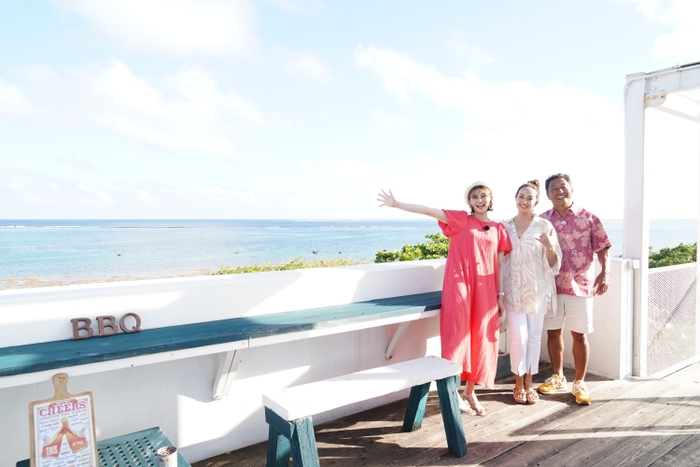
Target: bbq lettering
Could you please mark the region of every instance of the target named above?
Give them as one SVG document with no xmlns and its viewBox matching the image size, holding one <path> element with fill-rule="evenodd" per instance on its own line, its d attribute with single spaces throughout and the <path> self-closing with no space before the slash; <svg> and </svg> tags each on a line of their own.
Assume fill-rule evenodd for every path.
<svg viewBox="0 0 700 467">
<path fill-rule="evenodd" d="M 97 325 L 97 337 L 105 337 L 117 334 L 120 330 L 125 333 L 131 333 L 141 331 L 141 318 L 135 313 L 127 313 L 120 318 L 117 325 L 116 317 L 112 316 L 99 316 L 95 318 Z M 86 339 L 94 336 L 94 331 L 91 318 L 75 318 L 71 320 L 73 332 L 72 340 Z"/>
</svg>

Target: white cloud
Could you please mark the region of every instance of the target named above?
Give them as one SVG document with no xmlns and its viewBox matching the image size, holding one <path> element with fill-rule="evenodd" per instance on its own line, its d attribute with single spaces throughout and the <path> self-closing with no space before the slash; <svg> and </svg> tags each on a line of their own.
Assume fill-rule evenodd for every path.
<svg viewBox="0 0 700 467">
<path fill-rule="evenodd" d="M 70 156 L 62 156 L 59 160 L 65 164 L 82 172 L 85 172 L 94 175 L 103 175 L 102 171 L 99 170 L 93 163 L 88 160 L 81 158 Z"/>
<path fill-rule="evenodd" d="M 112 203 L 115 201 L 103 190 L 99 190 L 91 186 L 89 186 L 83 183 L 78 186 L 78 189 L 99 198 L 104 202 Z"/>
<path fill-rule="evenodd" d="M 467 42 L 466 40 L 458 31 L 454 30 L 449 36 L 447 42 L 448 47 L 454 52 L 460 62 L 468 67 L 468 69 L 474 69 L 495 62 L 494 56 L 484 50 L 477 44 Z"/>
<path fill-rule="evenodd" d="M 91 63 L 85 69 L 69 70 L 63 78 L 44 67 L 32 66 L 20 73 L 31 88 L 34 105 L 64 121 L 72 123 L 95 123 L 119 134 L 163 148 L 179 151 L 198 150 L 219 153 L 234 152 L 239 136 L 265 124 L 265 115 L 231 91 L 221 89 L 208 71 L 195 68 L 184 68 L 163 80 L 140 78 L 121 60 L 111 60 L 103 63 Z"/>
<path fill-rule="evenodd" d="M 255 26 L 255 11 L 248 0 L 102 0 L 98 1 L 86 0 L 54 0 L 57 5 L 83 16 L 96 30 L 123 46 L 134 50 L 152 53 L 163 53 L 176 56 L 201 54 L 219 56 L 249 56 L 260 46 L 254 32 Z"/>
<path fill-rule="evenodd" d="M 335 161 L 331 166 L 329 171 L 332 177 L 331 180 L 353 182 L 361 179 L 364 182 L 377 181 L 381 180 L 380 174 L 373 166 L 362 163 L 356 159 L 346 158 Z"/>
<path fill-rule="evenodd" d="M 543 88 L 520 82 L 488 83 L 471 74 L 456 78 L 443 74 L 433 67 L 419 63 L 409 56 L 396 53 L 390 50 L 359 45 L 355 50 L 356 64 L 377 73 L 382 78 L 385 89 L 405 102 L 428 100 L 435 108 L 459 108 L 464 120 L 463 141 L 445 153 L 433 155 L 433 163 L 418 167 L 410 177 L 415 180 L 436 178 L 442 186 L 455 186 L 455 199 L 461 203 L 461 191 L 474 179 L 487 179 L 498 193 L 509 193 L 522 182 L 534 178 L 542 179 L 554 172 L 570 172 L 574 179 L 584 181 L 578 193 L 594 195 L 599 186 L 611 186 L 606 198 L 598 197 L 599 206 L 611 217 L 620 217 L 622 208 L 622 184 L 618 183 L 623 161 L 623 120 L 621 110 L 601 96 L 587 90 L 570 88 L 557 84 Z M 409 195 L 422 195 L 437 183 L 431 180 L 422 188 L 416 186 Z M 511 209 L 510 203 L 505 204 L 506 213 Z"/>
<path fill-rule="evenodd" d="M 646 16 L 650 18 L 654 16 L 657 12 L 659 8 L 659 4 L 658 0 L 618 0 L 618 2 L 625 4 L 633 4 L 638 11 L 642 12 Z"/>
<path fill-rule="evenodd" d="M 313 13 L 326 7 L 323 2 L 319 0 L 258 0 L 261 2 L 259 3 L 276 5 L 286 11 L 297 13 Z"/>
<path fill-rule="evenodd" d="M 681 64 L 700 60 L 700 28 L 697 21 L 700 16 L 700 3 L 696 0 L 676 0 L 671 8 L 665 11 L 662 17 L 664 22 L 675 25 L 675 30 L 668 34 L 661 35 L 656 39 L 652 52 L 655 57 L 659 59 L 678 60 Z"/>
<path fill-rule="evenodd" d="M 372 119 L 378 127 L 386 129 L 393 129 L 403 131 L 407 131 L 409 124 L 405 118 L 398 114 L 394 114 L 378 109 L 371 111 Z"/>
<path fill-rule="evenodd" d="M 328 84 L 333 80 L 332 73 L 321 58 L 309 51 L 286 51 L 285 68 L 288 74 L 297 77 L 310 80 L 322 84 Z"/>
<path fill-rule="evenodd" d="M 14 85 L 7 82 L 0 78 L 0 114 L 10 118 L 31 119 L 45 119 L 46 115 L 38 110 L 27 96 Z"/>
</svg>

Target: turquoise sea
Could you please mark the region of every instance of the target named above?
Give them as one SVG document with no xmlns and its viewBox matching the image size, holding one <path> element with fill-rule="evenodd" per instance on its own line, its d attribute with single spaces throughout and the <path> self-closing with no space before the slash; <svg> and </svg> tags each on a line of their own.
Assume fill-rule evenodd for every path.
<svg viewBox="0 0 700 467">
<path fill-rule="evenodd" d="M 277 263 L 299 257 L 307 259 L 340 257 L 371 262 L 378 250 L 398 250 L 404 245 L 423 241 L 425 234 L 439 232 L 436 222 L 427 219 L 414 220 L 340 220 L 336 221 L 282 220 L 0 220 L 0 279 L 5 285 L 19 279 L 31 278 L 40 281 L 73 282 L 165 277 L 196 274 L 203 271 L 215 271 L 224 266 L 240 266 L 264 263 Z M 686 243 L 695 243 L 697 236 L 697 220 L 654 220 L 651 225 L 650 242 L 654 249 Z M 604 224 L 613 243 L 612 255 L 620 255 L 622 250 L 622 220 L 605 220 Z"/>
</svg>

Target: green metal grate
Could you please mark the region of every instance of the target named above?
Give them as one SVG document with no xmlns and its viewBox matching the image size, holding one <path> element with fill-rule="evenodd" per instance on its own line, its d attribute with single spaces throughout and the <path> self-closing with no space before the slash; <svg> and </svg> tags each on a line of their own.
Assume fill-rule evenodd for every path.
<svg viewBox="0 0 700 467">
<path fill-rule="evenodd" d="M 157 467 L 156 453 L 159 448 L 173 444 L 158 427 L 153 428 L 117 437 L 99 441 L 97 445 L 98 467 Z M 178 451 L 178 467 L 191 467 Z M 29 467 L 29 459 L 17 462 L 16 467 Z"/>
</svg>

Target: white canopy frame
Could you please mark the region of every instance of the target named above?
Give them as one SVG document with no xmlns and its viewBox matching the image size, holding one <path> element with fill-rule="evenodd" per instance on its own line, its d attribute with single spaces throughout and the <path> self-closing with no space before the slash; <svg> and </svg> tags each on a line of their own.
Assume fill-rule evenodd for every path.
<svg viewBox="0 0 700 467">
<path fill-rule="evenodd" d="M 623 232 L 623 258 L 639 260 L 639 267 L 635 270 L 633 295 L 634 311 L 634 348 L 633 375 L 638 376 L 646 376 L 647 360 L 647 316 L 648 312 L 649 216 L 645 201 L 649 192 L 645 182 L 649 180 L 649 166 L 645 159 L 645 112 L 647 108 L 656 109 L 700 124 L 700 99 L 691 92 L 700 88 L 700 62 L 677 66 L 653 72 L 644 72 L 627 75 L 624 93 L 625 117 L 625 190 Z M 700 326 L 696 326 L 695 342 L 700 344 Z"/>
</svg>

